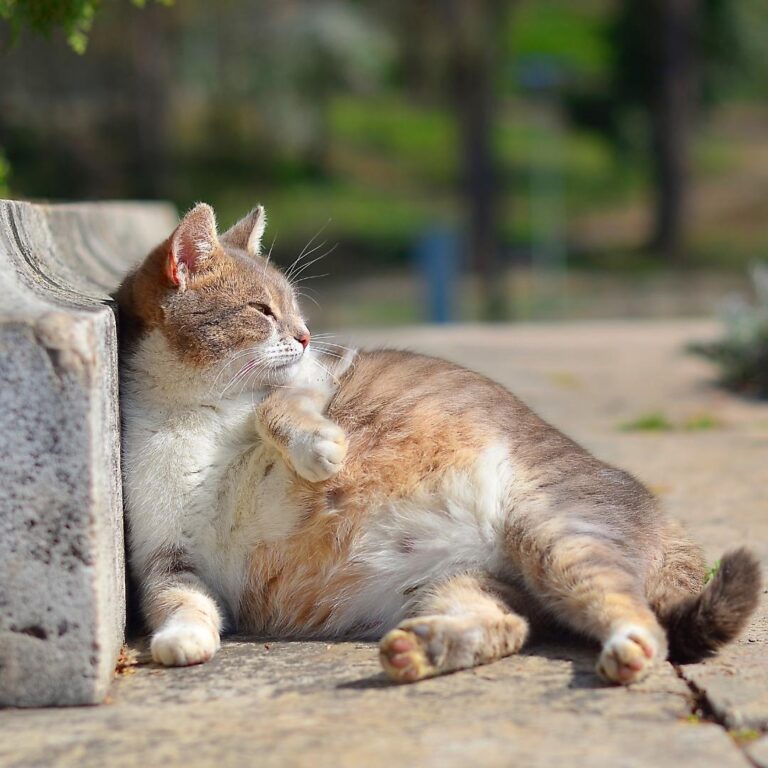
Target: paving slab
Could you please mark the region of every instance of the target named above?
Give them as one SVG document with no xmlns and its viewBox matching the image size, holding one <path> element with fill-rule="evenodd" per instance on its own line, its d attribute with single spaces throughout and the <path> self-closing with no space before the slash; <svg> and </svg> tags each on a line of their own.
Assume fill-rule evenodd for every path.
<svg viewBox="0 0 768 768">
<path fill-rule="evenodd" d="M 390 685 L 381 677 L 373 643 L 306 643 L 233 637 L 209 665 L 170 671 L 145 662 L 116 676 L 107 704 L 96 708 L 69 710 L 7 710 L 0 713 L 0 764 L 7 766 L 175 765 L 346 766 L 388 766 L 399 763 L 446 766 L 688 766 L 746 766 L 755 764 L 765 749 L 760 739 L 739 743 L 728 733 L 728 713 L 749 711 L 756 721 L 768 711 L 757 690 L 746 683 L 765 672 L 764 605 L 739 646 L 730 651 L 741 659 L 725 673 L 729 655 L 700 666 L 711 674 L 702 693 L 690 681 L 700 664 L 679 669 L 661 664 L 649 679 L 629 689 L 602 687 L 593 675 L 595 649 L 568 643 L 533 646 L 524 654 L 492 665 L 404 687 Z M 716 332 L 712 324 L 678 322 L 493 327 L 419 328 L 340 336 L 338 340 L 409 347 L 455 359 L 493 376 L 515 390 L 540 413 L 606 459 L 629 468 L 655 489 L 672 513 L 684 520 L 712 559 L 728 546 L 750 542 L 768 562 L 766 458 L 768 454 L 768 406 L 733 399 L 708 385 L 712 369 L 680 351 L 686 342 Z M 695 432 L 682 429 L 663 433 L 627 432 L 620 425 L 652 410 L 663 410 L 675 424 L 704 413 L 713 416 L 718 428 Z M 723 706 L 717 723 L 694 714 L 703 699 Z M 727 701 L 715 683 L 726 675 L 734 682 Z"/>
<path fill-rule="evenodd" d="M 670 765 L 745 766 L 747 761 L 720 727 L 686 722 L 690 707 L 689 688 L 666 666 L 632 690 L 598 687 L 593 674 L 594 651 L 570 647 L 542 646 L 525 655 L 487 667 L 407 686 L 392 686 L 382 679 L 373 643 L 270 643 L 230 640 L 211 664 L 188 670 L 168 670 L 143 667 L 114 684 L 111 704 L 92 710 L 6 712 L 1 720 L 0 762 L 8 768 L 37 765 L 132 766 L 151 763 L 171 765 L 350 766 L 432 765 L 543 766 L 646 766 L 664 756 Z"/>
<path fill-rule="evenodd" d="M 746 746 L 746 751 L 752 762 L 760 768 L 768 768 L 768 736 L 763 736 Z"/>
</svg>

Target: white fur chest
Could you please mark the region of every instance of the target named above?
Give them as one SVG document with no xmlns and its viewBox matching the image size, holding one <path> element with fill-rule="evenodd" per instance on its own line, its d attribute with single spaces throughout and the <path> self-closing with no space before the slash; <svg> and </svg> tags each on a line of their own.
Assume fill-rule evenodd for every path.
<svg viewBox="0 0 768 768">
<path fill-rule="evenodd" d="M 248 554 L 257 543 L 287 535 L 295 523 L 287 493 L 292 481 L 291 473 L 275 449 L 260 442 L 254 420 L 254 408 L 266 393 L 248 393 L 242 397 L 216 401 L 195 395 L 181 371 L 169 371 L 158 365 L 152 352 L 162 341 L 150 340 L 137 357 L 136 364 L 125 372 L 123 386 L 124 434 L 124 490 L 133 561 L 140 570 L 158 549 L 174 547 L 183 549 L 210 588 L 234 611 L 246 576 Z"/>
</svg>

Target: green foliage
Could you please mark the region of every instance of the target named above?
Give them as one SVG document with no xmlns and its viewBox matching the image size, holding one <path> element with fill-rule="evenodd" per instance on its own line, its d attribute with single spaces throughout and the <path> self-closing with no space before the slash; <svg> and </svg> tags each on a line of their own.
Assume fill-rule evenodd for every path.
<svg viewBox="0 0 768 768">
<path fill-rule="evenodd" d="M 9 23 L 14 38 L 25 28 L 39 34 L 49 36 L 54 29 L 62 30 L 71 48 L 80 55 L 85 52 L 95 16 L 102 4 L 101 0 L 0 0 L 0 17 Z M 144 7 L 146 0 L 131 0 L 137 7 Z M 171 4 L 172 0 L 157 0 L 166 5 Z"/>
<path fill-rule="evenodd" d="M 0 198 L 6 197 L 9 195 L 8 180 L 10 173 L 10 167 L 7 161 L 4 157 L 1 150 L 0 152 Z"/>
<path fill-rule="evenodd" d="M 705 584 L 710 582 L 718 572 L 721 566 L 721 561 L 717 559 L 713 564 L 707 571 L 705 575 Z"/>
<path fill-rule="evenodd" d="M 609 41 L 605 33 L 604 13 L 601 8 L 594 8 L 594 3 L 576 3 L 559 0 L 537 0 L 533 2 L 519 3 L 511 15 L 507 46 L 512 55 L 523 59 L 545 57 L 556 61 L 568 77 L 603 77 L 607 74 L 610 61 Z"/>
<path fill-rule="evenodd" d="M 0 0 L 0 17 L 9 21 L 14 37 L 25 27 L 39 34 L 48 35 L 55 29 L 62 29 L 70 46 L 78 53 L 83 53 L 86 49 L 88 37 L 100 0 Z"/>
<path fill-rule="evenodd" d="M 768 398 L 768 265 L 758 265 L 753 270 L 752 275 L 756 299 L 751 303 L 741 298 L 732 299 L 723 312 L 724 336 L 715 342 L 693 344 L 691 350 L 712 360 L 719 366 L 721 383 L 727 387 L 746 394 Z"/>
</svg>

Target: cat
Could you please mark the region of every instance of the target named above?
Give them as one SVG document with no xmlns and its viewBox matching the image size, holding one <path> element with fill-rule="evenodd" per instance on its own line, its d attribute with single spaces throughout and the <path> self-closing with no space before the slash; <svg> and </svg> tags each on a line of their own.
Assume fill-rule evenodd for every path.
<svg viewBox="0 0 768 768">
<path fill-rule="evenodd" d="M 651 494 L 628 473 L 608 466 L 540 419 L 500 384 L 444 360 L 393 350 L 353 351 L 312 342 L 291 281 L 260 253 L 266 218 L 261 205 L 219 237 L 213 209 L 200 203 L 123 283 L 116 296 L 119 305 L 124 488 L 131 561 L 156 663 L 191 666 L 215 655 L 223 628 L 281 637 L 378 639 L 381 664 L 392 681 L 408 682 L 493 661 L 519 651 L 532 632 L 573 631 L 600 644 L 597 672 L 609 683 L 628 684 L 642 678 L 657 660 L 693 661 L 713 652 L 740 632 L 757 604 L 761 581 L 759 563 L 746 548 L 724 554 L 719 570 L 706 585 L 703 554 L 659 508 Z"/>
</svg>

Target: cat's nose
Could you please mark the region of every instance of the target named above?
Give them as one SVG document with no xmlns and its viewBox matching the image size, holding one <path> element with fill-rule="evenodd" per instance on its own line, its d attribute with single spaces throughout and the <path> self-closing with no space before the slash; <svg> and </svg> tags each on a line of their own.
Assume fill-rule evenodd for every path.
<svg viewBox="0 0 768 768">
<path fill-rule="evenodd" d="M 308 331 L 304 333 L 295 337 L 297 341 L 301 344 L 304 349 L 306 349 L 310 342 L 311 335 Z"/>
</svg>

